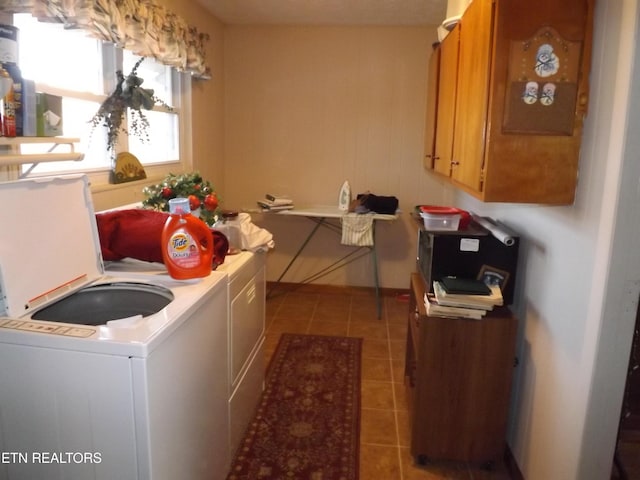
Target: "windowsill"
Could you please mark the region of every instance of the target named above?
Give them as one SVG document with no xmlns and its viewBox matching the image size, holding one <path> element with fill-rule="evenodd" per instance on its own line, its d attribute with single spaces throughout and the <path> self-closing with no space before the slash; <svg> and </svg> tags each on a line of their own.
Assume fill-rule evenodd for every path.
<svg viewBox="0 0 640 480">
<path fill-rule="evenodd" d="M 145 171 L 148 178 L 116 184 L 109 183 L 109 171 L 103 170 L 89 175 L 91 192 L 93 198 L 94 210 L 99 211 L 120 208 L 125 205 L 140 202 L 144 199 L 144 187 L 159 183 L 164 179 L 169 172 L 181 172 L 184 167 L 179 161 L 169 163 L 150 165 L 145 166 Z"/>
<path fill-rule="evenodd" d="M 183 167 L 180 161 L 161 163 L 145 165 L 145 171 L 148 178 L 116 184 L 109 182 L 110 172 L 106 170 L 97 171 L 89 175 L 91 183 L 91 188 L 92 192 L 97 193 L 108 191 L 112 191 L 127 188 L 131 186 L 137 186 L 142 187 L 153 184 L 158 183 L 164 179 L 169 172 L 182 170 Z"/>
<path fill-rule="evenodd" d="M 140 186 L 141 188 L 150 184 L 159 182 L 165 177 L 162 175 L 155 175 L 157 176 L 148 177 L 144 179 L 121 183 L 117 184 L 109 183 L 91 183 L 91 191 L 94 193 L 98 193 L 115 190 L 128 188 L 132 186 Z"/>
</svg>

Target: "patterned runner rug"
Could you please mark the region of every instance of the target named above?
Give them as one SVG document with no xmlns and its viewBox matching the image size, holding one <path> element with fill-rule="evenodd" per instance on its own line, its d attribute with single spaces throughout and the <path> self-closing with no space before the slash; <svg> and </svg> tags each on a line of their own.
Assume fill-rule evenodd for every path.
<svg viewBox="0 0 640 480">
<path fill-rule="evenodd" d="M 267 480 L 279 479 L 296 480 L 358 480 L 359 462 L 361 338 L 328 336 L 283 334 L 269 366 L 265 388 L 255 416 L 249 427 L 233 461 L 228 480 L 252 479 Z"/>
</svg>

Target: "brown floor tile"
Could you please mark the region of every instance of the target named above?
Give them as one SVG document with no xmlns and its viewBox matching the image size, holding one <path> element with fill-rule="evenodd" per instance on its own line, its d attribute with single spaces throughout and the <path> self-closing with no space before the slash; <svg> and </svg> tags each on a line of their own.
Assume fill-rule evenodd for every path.
<svg viewBox="0 0 640 480">
<path fill-rule="evenodd" d="M 319 294 L 315 293 L 303 292 L 290 291 L 285 294 L 285 298 L 282 303 L 293 304 L 316 304 L 319 299 Z"/>
<path fill-rule="evenodd" d="M 383 358 L 388 359 L 390 354 L 389 345 L 388 341 L 385 339 L 379 339 L 365 338 L 363 341 L 362 351 L 362 355 L 363 359 L 374 358 Z"/>
<path fill-rule="evenodd" d="M 392 297 L 385 297 L 385 302 L 387 317 L 387 321 L 394 324 L 398 323 L 400 324 L 404 324 L 407 322 L 408 308 L 408 297 L 404 300 L 397 296 Z"/>
<path fill-rule="evenodd" d="M 370 312 L 365 313 L 351 310 L 350 315 L 350 320 L 352 321 L 369 322 L 376 323 L 384 325 L 385 324 L 384 320 L 378 319 L 377 312 L 374 310 Z"/>
<path fill-rule="evenodd" d="M 363 380 L 361 384 L 361 407 L 363 408 L 392 410 L 394 407 L 394 399 L 393 395 L 392 384 L 388 382 L 380 382 Z"/>
<path fill-rule="evenodd" d="M 272 334 L 268 332 L 265 336 L 265 340 L 264 347 L 266 363 L 268 366 L 268 360 L 270 359 L 276 348 L 280 338 L 280 334 L 278 333 Z"/>
<path fill-rule="evenodd" d="M 356 320 L 352 319 L 349 324 L 349 336 L 382 340 L 380 339 L 387 339 L 387 325 L 383 322 L 376 322 Z"/>
<path fill-rule="evenodd" d="M 391 312 L 387 312 L 387 321 L 390 325 L 393 324 L 399 324 L 403 325 L 407 323 L 408 313 L 406 312 L 401 312 L 403 313 L 397 312 L 395 313 Z"/>
<path fill-rule="evenodd" d="M 395 360 L 400 360 L 404 361 L 405 357 L 406 345 L 406 339 L 404 340 L 390 340 L 391 357 Z"/>
<path fill-rule="evenodd" d="M 380 320 L 378 317 L 377 305 L 375 297 L 361 298 L 362 297 L 353 296 L 350 310 L 351 320 L 354 321 L 362 321 L 384 323 L 381 318 Z"/>
<path fill-rule="evenodd" d="M 396 419 L 398 427 L 399 446 L 403 447 L 410 447 L 411 433 L 409 415 L 407 410 L 396 410 Z"/>
<path fill-rule="evenodd" d="M 291 317 L 293 318 L 277 316 L 271 323 L 266 333 L 296 333 L 303 334 L 307 332 L 310 322 L 308 319 Z"/>
<path fill-rule="evenodd" d="M 266 307 L 266 314 L 267 316 L 275 314 L 280 306 L 285 297 L 282 295 L 277 296 L 275 295 L 272 297 L 267 298 Z"/>
<path fill-rule="evenodd" d="M 397 440 L 395 420 L 395 415 L 393 410 L 376 409 L 362 408 L 361 417 L 361 432 L 360 434 L 361 444 L 369 444 L 397 446 Z"/>
<path fill-rule="evenodd" d="M 404 383 L 405 362 L 404 358 L 402 359 L 392 359 L 392 381 L 396 383 Z"/>
<path fill-rule="evenodd" d="M 319 309 L 327 310 L 340 309 L 340 310 L 344 309 L 348 310 L 350 308 L 352 296 L 347 294 L 328 294 L 324 295 L 319 295 L 317 304 Z"/>
<path fill-rule="evenodd" d="M 395 401 L 396 401 L 396 409 L 405 411 L 408 410 L 407 394 L 406 389 L 404 383 L 398 383 L 394 382 L 393 385 Z"/>
<path fill-rule="evenodd" d="M 407 323 L 406 321 L 402 323 L 388 323 L 388 331 L 389 339 L 393 340 L 397 340 L 406 341 L 407 333 Z"/>
<path fill-rule="evenodd" d="M 313 314 L 312 320 L 315 322 L 341 322 L 346 325 L 348 323 L 350 314 L 348 306 L 346 307 L 342 306 L 332 307 L 323 307 L 317 306 Z"/>
<path fill-rule="evenodd" d="M 305 320 L 310 320 L 312 317 L 315 309 L 315 305 L 310 303 L 296 303 L 290 304 L 285 302 L 279 308 L 274 318 L 276 320 L 280 319 Z"/>
<path fill-rule="evenodd" d="M 373 445 L 361 445 L 360 452 L 360 474 L 359 476 L 361 480 L 397 480 L 402 479 L 399 462 L 398 451 L 397 447 Z"/>
<path fill-rule="evenodd" d="M 362 369 L 361 376 L 362 380 L 382 381 L 391 383 L 391 370 L 389 358 L 368 358 L 362 362 L 361 371 Z"/>
<path fill-rule="evenodd" d="M 317 321 L 314 316 L 314 320 L 311 321 L 308 331 L 309 334 L 325 335 L 346 336 L 348 332 L 348 323 L 344 321 L 340 322 L 334 321 Z"/>
</svg>

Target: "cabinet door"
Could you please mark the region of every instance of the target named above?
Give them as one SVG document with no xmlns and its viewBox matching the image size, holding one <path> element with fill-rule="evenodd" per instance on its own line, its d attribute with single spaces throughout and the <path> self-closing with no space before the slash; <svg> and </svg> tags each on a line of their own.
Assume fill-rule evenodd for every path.
<svg viewBox="0 0 640 480">
<path fill-rule="evenodd" d="M 487 127 L 487 115 L 489 91 L 490 69 L 492 54 L 493 6 L 492 0 L 475 0 L 468 7 L 458 26 L 460 30 L 459 64 L 456 101 L 455 134 L 453 151 L 452 174 L 453 180 L 477 192 L 482 191 L 482 173 Z"/>
<path fill-rule="evenodd" d="M 428 67 L 427 105 L 425 128 L 425 144 L 424 167 L 428 169 L 433 169 L 435 141 L 435 134 L 437 126 L 436 117 L 437 119 L 439 89 L 439 85 L 438 81 L 440 65 L 440 46 L 435 46 L 430 57 Z"/>
<path fill-rule="evenodd" d="M 435 142 L 434 170 L 448 177 L 451 173 L 453 147 L 455 112 L 456 86 L 458 78 L 458 58 L 460 31 L 457 25 L 443 41 L 440 48 L 441 52 L 439 78 L 439 90 Z"/>
</svg>

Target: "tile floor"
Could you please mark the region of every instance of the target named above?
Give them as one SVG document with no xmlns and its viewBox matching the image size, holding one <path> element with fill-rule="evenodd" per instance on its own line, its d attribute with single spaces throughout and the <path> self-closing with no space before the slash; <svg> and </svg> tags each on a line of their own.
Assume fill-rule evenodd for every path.
<svg viewBox="0 0 640 480">
<path fill-rule="evenodd" d="M 266 318 L 266 348 L 267 362 L 275 348 L 281 333 L 300 333 L 330 335 L 354 336 L 363 337 L 362 370 L 360 480 L 437 480 L 441 479 L 488 480 L 506 480 L 511 478 L 503 465 L 498 465 L 490 472 L 470 465 L 453 463 L 431 464 L 425 467 L 414 465 L 409 449 L 409 424 L 403 380 L 408 303 L 405 295 L 385 294 L 383 300 L 382 318 L 378 320 L 374 294 L 367 290 L 333 289 L 306 287 L 301 289 L 273 293 L 267 301 Z"/>
</svg>

